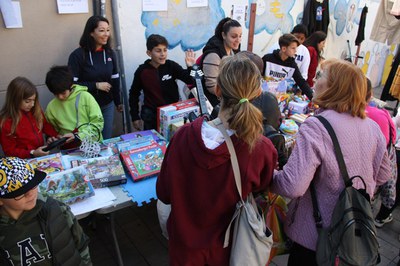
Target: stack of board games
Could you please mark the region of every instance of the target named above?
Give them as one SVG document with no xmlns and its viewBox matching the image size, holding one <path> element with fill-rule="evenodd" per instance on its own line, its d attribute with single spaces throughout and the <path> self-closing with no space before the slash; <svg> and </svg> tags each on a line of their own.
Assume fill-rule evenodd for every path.
<svg viewBox="0 0 400 266">
<path fill-rule="evenodd" d="M 44 156 L 31 159 L 28 159 L 28 162 L 36 169 L 44 172 L 48 174 L 51 174 L 60 172 L 64 170 L 65 170 L 65 168 L 62 162 L 61 157 L 61 153 L 54 153 L 56 154 L 52 154 Z"/>
<path fill-rule="evenodd" d="M 83 165 L 87 172 L 87 181 L 90 181 L 94 188 L 99 188 L 109 186 L 113 186 L 121 184 L 125 184 L 127 181 L 123 167 L 118 155 L 112 155 L 110 156 L 105 156 L 93 158 L 87 158 L 75 160 L 71 160 L 71 166 L 72 168 Z"/>
<path fill-rule="evenodd" d="M 90 182 L 85 181 L 87 173 L 83 166 L 80 166 L 60 172 L 49 175 L 40 183 L 38 187 L 41 194 L 46 197 L 50 196 L 67 204 L 71 204 L 89 197 L 94 195 L 94 189 Z"/>
<path fill-rule="evenodd" d="M 150 143 L 152 144 L 142 146 L 121 152 L 120 155 L 123 162 L 133 181 L 137 181 L 149 176 L 151 176 L 159 173 L 166 149 L 166 141 L 154 141 Z"/>
<path fill-rule="evenodd" d="M 195 98 L 183 101 L 168 105 L 157 108 L 157 131 L 160 132 L 167 141 L 170 139 L 169 132 L 171 124 L 176 122 L 183 121 L 185 117 L 188 117 L 189 113 L 193 112 L 198 116 L 200 112 L 200 109 L 198 105 L 197 100 Z"/>
</svg>

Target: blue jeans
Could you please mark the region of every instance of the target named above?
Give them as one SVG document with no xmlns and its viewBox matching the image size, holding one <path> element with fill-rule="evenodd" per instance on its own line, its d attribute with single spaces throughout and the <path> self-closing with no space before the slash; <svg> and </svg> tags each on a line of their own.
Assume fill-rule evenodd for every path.
<svg viewBox="0 0 400 266">
<path fill-rule="evenodd" d="M 104 122 L 104 126 L 102 132 L 103 139 L 108 139 L 112 137 L 113 126 L 114 116 L 114 104 L 115 103 L 111 102 L 110 103 L 106 105 L 101 107 L 101 111 L 103 116 Z"/>
</svg>

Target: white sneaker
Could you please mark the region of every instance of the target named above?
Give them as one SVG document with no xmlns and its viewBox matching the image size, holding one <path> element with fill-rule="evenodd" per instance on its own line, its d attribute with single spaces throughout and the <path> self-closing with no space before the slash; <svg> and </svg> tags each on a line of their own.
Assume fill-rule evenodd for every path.
<svg viewBox="0 0 400 266">
<path fill-rule="evenodd" d="M 380 220 L 376 219 L 375 218 L 374 223 L 377 228 L 379 228 L 383 227 L 383 225 L 392 221 L 393 219 L 393 217 L 391 213 L 387 218 Z"/>
</svg>

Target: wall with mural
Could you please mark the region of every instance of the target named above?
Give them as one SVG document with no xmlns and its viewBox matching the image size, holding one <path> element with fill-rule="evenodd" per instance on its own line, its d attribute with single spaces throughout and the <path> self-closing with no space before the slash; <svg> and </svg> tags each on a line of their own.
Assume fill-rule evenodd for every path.
<svg viewBox="0 0 400 266">
<path fill-rule="evenodd" d="M 202 48 L 209 38 L 213 35 L 214 29 L 219 20 L 232 14 L 233 6 L 237 5 L 250 7 L 251 3 L 256 3 L 257 7 L 253 48 L 253 52 L 261 56 L 267 53 L 269 47 L 276 42 L 281 34 L 290 32 L 294 25 L 301 21 L 305 4 L 303 0 L 208 0 L 208 7 L 187 8 L 186 0 L 168 0 L 168 11 L 150 12 L 142 12 L 142 1 L 118 0 L 118 15 L 120 24 L 121 44 L 123 53 L 126 83 L 128 90 L 131 84 L 134 72 L 139 64 L 147 59 L 145 43 L 146 37 L 153 33 L 164 35 L 168 39 L 170 46 L 169 58 L 184 65 L 184 49 L 194 49 L 199 57 Z M 324 58 L 347 58 L 351 56 L 353 60 L 357 49 L 355 43 L 362 7 L 367 6 L 369 10 L 367 17 L 365 29 L 365 40 L 361 43 L 360 56 L 358 64 L 371 80 L 373 85 L 377 86 L 384 82 L 390 69 L 390 65 L 395 53 L 395 46 L 389 46 L 369 40 L 370 34 L 380 0 L 332 0 L 329 2 L 330 18 L 327 43 L 324 54 Z M 242 50 L 247 50 L 248 30 L 249 24 L 248 19 L 243 24 Z"/>
</svg>

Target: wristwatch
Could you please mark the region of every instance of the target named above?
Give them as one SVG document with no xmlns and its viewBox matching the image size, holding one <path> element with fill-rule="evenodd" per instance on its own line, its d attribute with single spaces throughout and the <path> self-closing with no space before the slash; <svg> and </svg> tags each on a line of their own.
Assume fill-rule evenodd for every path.
<svg viewBox="0 0 400 266">
<path fill-rule="evenodd" d="M 30 153 L 31 157 L 34 157 L 34 151 L 36 150 L 31 150 Z"/>
</svg>

